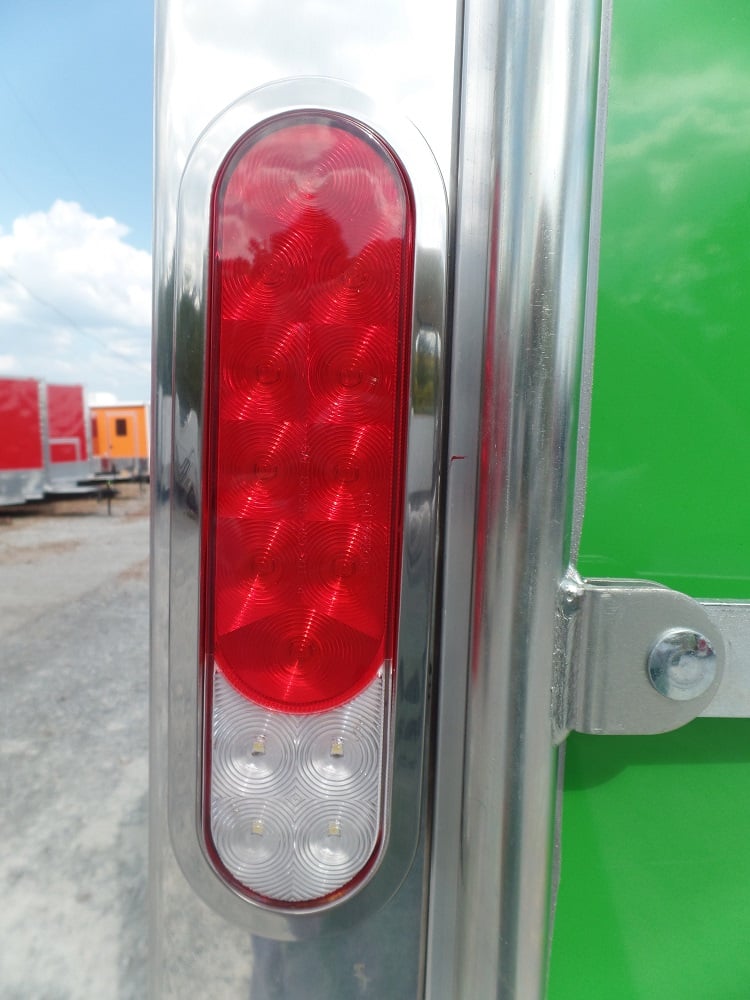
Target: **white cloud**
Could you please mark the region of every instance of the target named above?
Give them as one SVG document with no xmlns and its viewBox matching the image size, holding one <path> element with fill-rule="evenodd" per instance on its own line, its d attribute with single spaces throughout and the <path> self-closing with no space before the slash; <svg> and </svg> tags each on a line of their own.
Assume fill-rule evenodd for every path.
<svg viewBox="0 0 750 1000">
<path fill-rule="evenodd" d="M 15 373 L 18 369 L 18 363 L 15 356 L 8 354 L 0 355 L 0 374 L 9 375 Z"/>
<path fill-rule="evenodd" d="M 128 228 L 112 218 L 98 218 L 84 211 L 78 203 L 56 201 L 48 212 L 36 212 L 16 219 L 9 233 L 0 232 L 0 370 L 42 378 L 48 381 L 81 382 L 88 391 L 109 391 L 121 398 L 147 398 L 149 390 L 151 301 L 151 259 L 149 254 L 126 243 Z"/>
</svg>

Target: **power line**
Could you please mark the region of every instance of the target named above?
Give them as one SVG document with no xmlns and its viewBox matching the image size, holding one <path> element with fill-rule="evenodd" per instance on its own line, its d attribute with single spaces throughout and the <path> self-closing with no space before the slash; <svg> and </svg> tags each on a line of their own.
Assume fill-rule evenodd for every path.
<svg viewBox="0 0 750 1000">
<path fill-rule="evenodd" d="M 77 176 L 69 163 L 55 143 L 51 139 L 49 134 L 42 126 L 11 82 L 4 70 L 0 67 L 0 76 L 3 80 L 7 89 L 13 97 L 19 107 L 34 127 L 44 143 L 61 165 L 78 188 L 82 187 L 80 180 Z"/>
<path fill-rule="evenodd" d="M 104 340 L 84 328 L 75 320 L 53 303 L 40 296 L 31 289 L 20 279 L 14 275 L 5 268 L 0 265 L 0 271 L 22 288 L 34 300 L 57 315 L 70 327 L 84 337 L 96 343 L 106 351 L 116 357 L 121 361 L 132 366 L 132 367 L 143 373 L 143 368 L 141 364 L 135 361 L 127 355 L 118 351 Z"/>
</svg>

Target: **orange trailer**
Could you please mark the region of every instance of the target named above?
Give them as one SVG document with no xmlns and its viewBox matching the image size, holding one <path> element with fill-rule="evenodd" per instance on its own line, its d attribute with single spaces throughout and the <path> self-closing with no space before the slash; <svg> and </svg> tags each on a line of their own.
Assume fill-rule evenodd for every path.
<svg viewBox="0 0 750 1000">
<path fill-rule="evenodd" d="M 148 473 L 149 447 L 149 406 L 145 403 L 118 403 L 90 406 L 93 454 L 103 472 L 121 473 L 126 472 L 141 475 Z"/>
</svg>

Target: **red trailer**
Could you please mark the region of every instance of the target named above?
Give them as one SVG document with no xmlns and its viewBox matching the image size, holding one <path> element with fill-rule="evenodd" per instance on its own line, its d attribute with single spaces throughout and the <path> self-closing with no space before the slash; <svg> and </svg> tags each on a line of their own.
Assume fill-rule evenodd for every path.
<svg viewBox="0 0 750 1000">
<path fill-rule="evenodd" d="M 47 492 L 57 493 L 61 488 L 66 492 L 84 478 L 90 477 L 93 471 L 90 432 L 90 423 L 83 385 L 51 385 L 46 385 L 46 402 L 48 445 L 47 480 Z"/>
<path fill-rule="evenodd" d="M 35 378 L 11 379 L 0 379 L 0 418 L 3 422 L 0 437 L 0 505 L 8 506 L 51 497 L 58 498 L 72 494 L 90 493 L 94 487 L 82 481 L 91 479 L 93 471 L 89 416 L 83 385 L 49 385 Z"/>
<path fill-rule="evenodd" d="M 43 386 L 38 380 L 31 378 L 2 378 L 0 382 L 0 418 L 2 429 L 0 436 L 0 504 L 5 506 L 23 503 L 29 500 L 43 498 L 45 490 L 46 462 L 44 398 Z"/>
</svg>

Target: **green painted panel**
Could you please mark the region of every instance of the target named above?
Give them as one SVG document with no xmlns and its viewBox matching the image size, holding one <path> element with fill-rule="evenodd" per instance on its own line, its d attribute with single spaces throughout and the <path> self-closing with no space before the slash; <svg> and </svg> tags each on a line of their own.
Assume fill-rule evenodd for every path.
<svg viewBox="0 0 750 1000">
<path fill-rule="evenodd" d="M 584 574 L 654 579 L 698 597 L 750 598 L 750 3 L 746 0 L 710 4 L 705 0 L 615 0 L 589 483 L 580 568 Z M 548 993 L 550 1000 L 738 1000 L 750 997 L 750 720 L 699 720 L 677 733 L 647 738 L 571 737 L 567 752 L 562 872 Z"/>
<path fill-rule="evenodd" d="M 632 576 L 658 580 L 697 596 L 750 598 L 750 157 L 750 4 L 745 0 L 729 0 L 721 5 L 683 0 L 629 0 L 615 5 L 603 216 L 600 285 L 588 493 L 581 562 L 584 574 Z"/>
<path fill-rule="evenodd" d="M 683 730 L 657 737 L 571 737 L 568 744 L 562 851 L 563 865 L 553 947 L 549 997 L 561 1000 L 748 1000 L 750 989 L 750 720 L 698 720 Z"/>
</svg>

